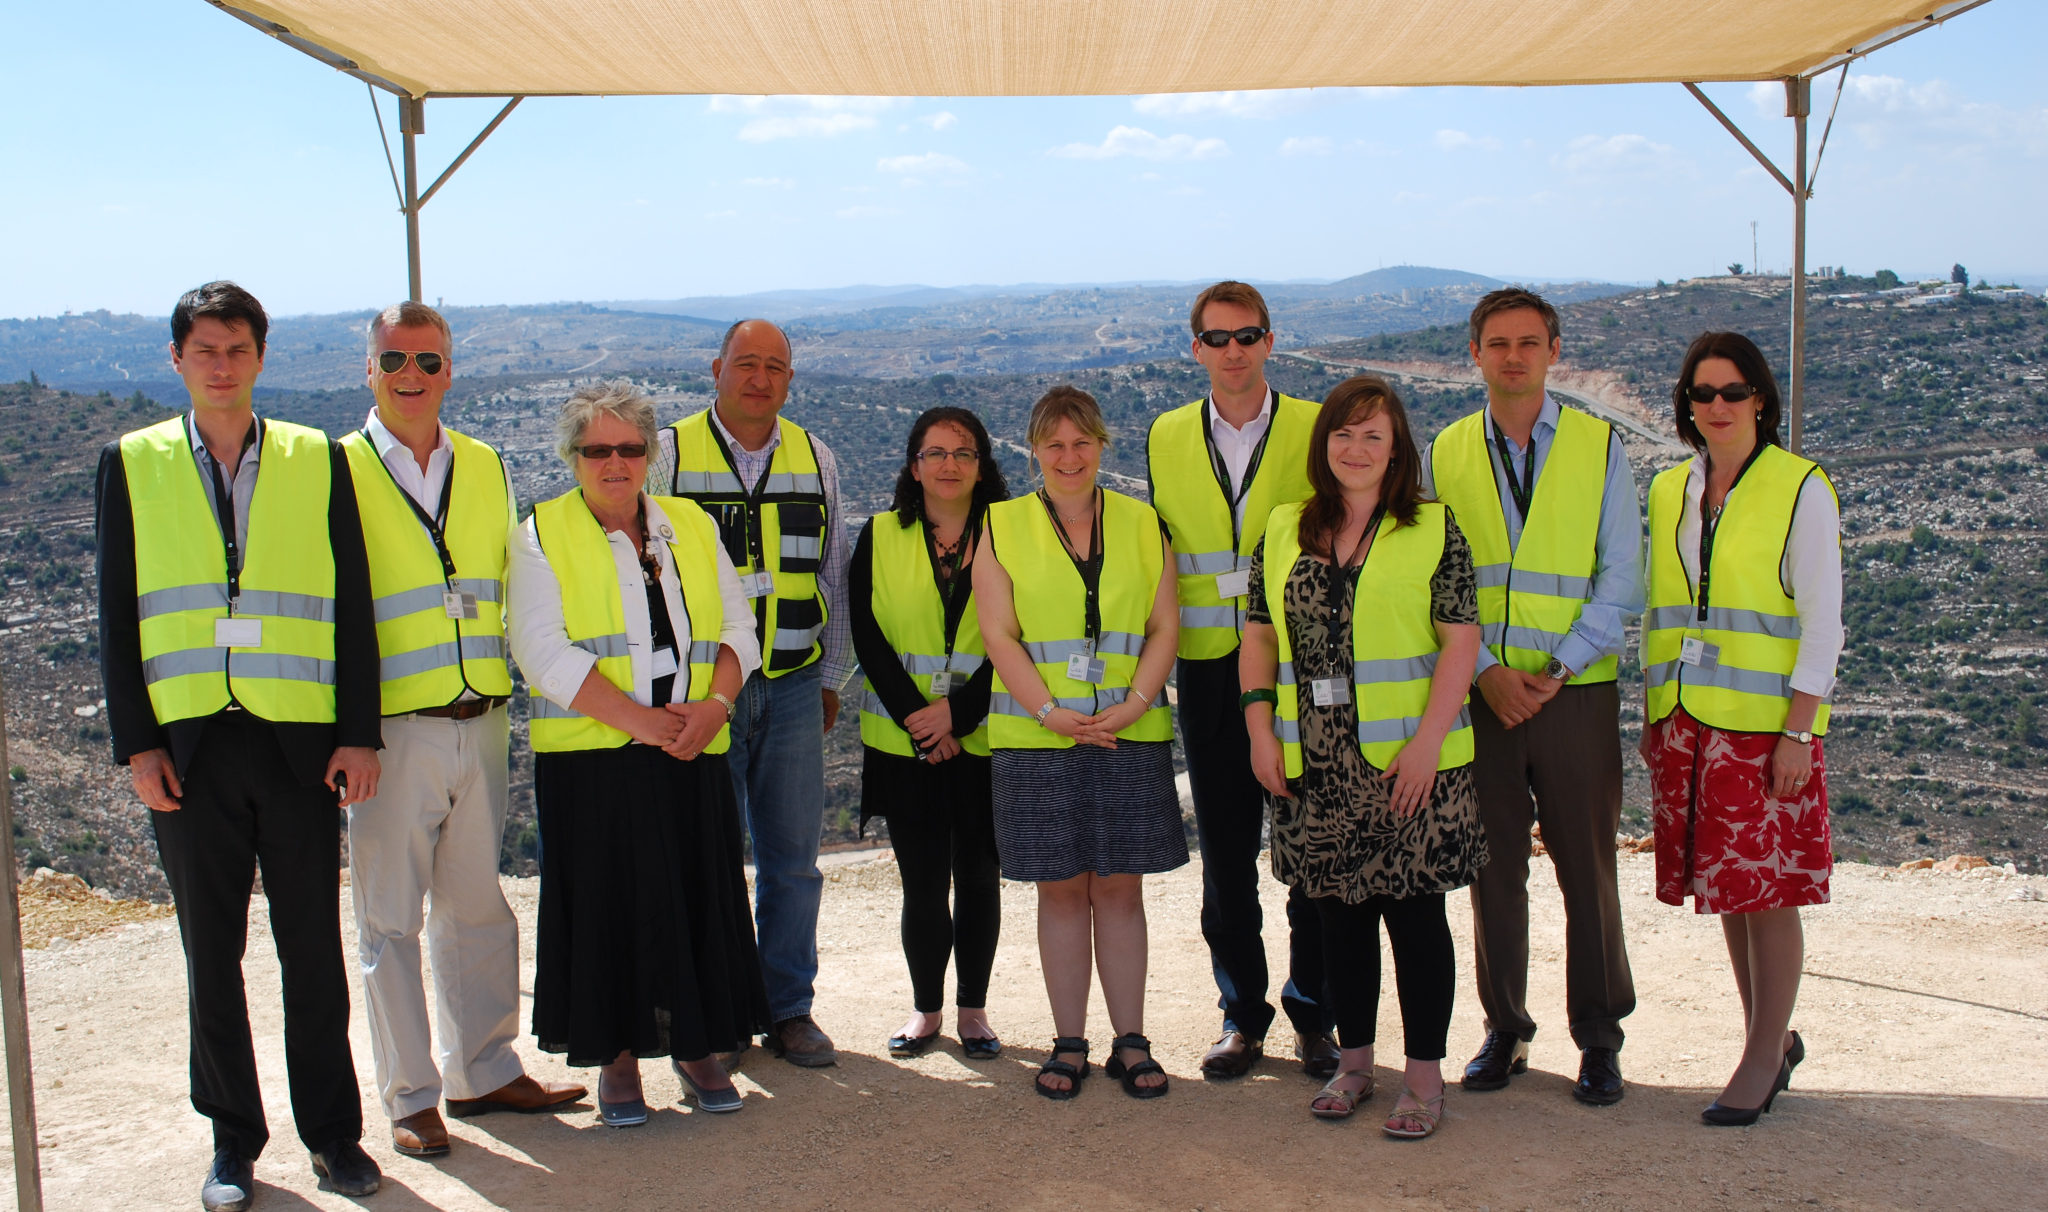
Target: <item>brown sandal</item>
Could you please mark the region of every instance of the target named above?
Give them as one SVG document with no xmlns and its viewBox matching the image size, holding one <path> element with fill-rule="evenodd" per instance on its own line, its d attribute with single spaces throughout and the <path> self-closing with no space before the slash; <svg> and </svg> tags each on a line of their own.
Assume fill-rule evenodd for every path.
<svg viewBox="0 0 2048 1212">
<path fill-rule="evenodd" d="M 1383 1134 L 1399 1139 L 1423 1139 L 1433 1134 L 1440 1123 L 1445 1095 L 1441 1092 L 1431 1100 L 1422 1100 L 1404 1083 L 1401 1096 L 1416 1105 L 1411 1110 L 1402 1110 L 1398 1098 L 1394 1109 L 1382 1126 Z M 1423 1124 L 1422 1130 L 1395 1126 L 1403 1121 Z"/>
<path fill-rule="evenodd" d="M 1359 1104 L 1371 1098 L 1376 1087 L 1376 1077 L 1371 1070 L 1344 1070 L 1334 1075 L 1312 1100 L 1309 1109 L 1315 1117 L 1334 1120 L 1348 1118 L 1353 1114 Z M 1366 1078 L 1363 1086 L 1355 1091 L 1340 1087 L 1338 1083 L 1347 1077 L 1362 1074 Z M 1318 1106 L 1326 1100 L 1334 1101 L 1335 1106 Z"/>
</svg>

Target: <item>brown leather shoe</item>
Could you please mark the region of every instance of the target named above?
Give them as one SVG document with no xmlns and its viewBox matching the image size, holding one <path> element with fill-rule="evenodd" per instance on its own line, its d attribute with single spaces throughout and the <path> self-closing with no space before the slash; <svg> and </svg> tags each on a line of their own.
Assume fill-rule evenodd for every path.
<svg viewBox="0 0 2048 1212">
<path fill-rule="evenodd" d="M 450 1142 L 444 1123 L 437 1108 L 431 1106 L 392 1122 L 393 1146 L 396 1152 L 409 1157 L 426 1158 L 444 1156 L 450 1152 Z"/>
<path fill-rule="evenodd" d="M 1327 1081 L 1336 1075 L 1341 1060 L 1338 1042 L 1330 1031 L 1296 1033 L 1295 1056 L 1301 1062 L 1304 1073 L 1312 1078 Z"/>
<path fill-rule="evenodd" d="M 1239 1031 L 1227 1030 L 1205 1055 L 1201 1067 L 1205 1079 L 1242 1077 L 1263 1057 L 1263 1041 L 1252 1041 Z"/>
<path fill-rule="evenodd" d="M 821 1067 L 835 1065 L 837 1060 L 836 1050 L 831 1040 L 816 1024 L 810 1015 L 806 1014 L 777 1022 L 765 1039 L 769 1049 L 791 1063 L 803 1067 Z"/>
<path fill-rule="evenodd" d="M 587 1087 L 578 1084 L 542 1082 L 523 1074 L 512 1082 L 482 1097 L 473 1099 L 447 1099 L 447 1107 L 450 1115 L 457 1118 L 469 1118 L 497 1111 L 524 1113 L 546 1112 L 581 1099 L 587 1095 Z"/>
</svg>

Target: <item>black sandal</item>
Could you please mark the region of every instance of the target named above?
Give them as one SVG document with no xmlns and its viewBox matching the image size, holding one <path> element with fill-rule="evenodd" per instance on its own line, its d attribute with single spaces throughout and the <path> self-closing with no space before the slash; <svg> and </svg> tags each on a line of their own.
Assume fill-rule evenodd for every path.
<svg viewBox="0 0 2048 1212">
<path fill-rule="evenodd" d="M 1108 1076 L 1119 1081 L 1128 1096 L 1140 1099 L 1151 1099 L 1166 1096 L 1169 1088 L 1165 1080 L 1155 1086 L 1141 1086 L 1136 1082 L 1139 1077 L 1155 1073 L 1165 1077 L 1165 1070 L 1151 1056 L 1150 1041 L 1142 1034 L 1130 1033 L 1116 1038 L 1112 1043 L 1110 1057 L 1105 1061 L 1104 1070 Z M 1143 1051 L 1146 1059 L 1127 1066 L 1121 1061 L 1120 1052 L 1126 1049 Z"/>
<path fill-rule="evenodd" d="M 1034 1087 L 1041 1096 L 1057 1101 L 1069 1100 L 1076 1096 L 1089 1071 L 1087 1056 L 1090 1047 L 1088 1039 L 1076 1037 L 1056 1037 L 1051 1052 L 1039 1071 L 1039 1078 L 1034 1080 Z M 1040 1079 L 1047 1075 L 1066 1077 L 1070 1084 L 1065 1090 L 1048 1087 Z M 1079 1053 L 1082 1058 L 1079 1065 L 1057 1059 L 1061 1053 Z"/>
</svg>

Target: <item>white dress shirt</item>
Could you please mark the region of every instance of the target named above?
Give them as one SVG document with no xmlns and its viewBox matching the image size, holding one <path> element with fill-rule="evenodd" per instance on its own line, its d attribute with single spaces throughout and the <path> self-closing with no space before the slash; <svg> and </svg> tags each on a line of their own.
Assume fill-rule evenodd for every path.
<svg viewBox="0 0 2048 1212">
<path fill-rule="evenodd" d="M 445 428 L 436 423 L 436 445 L 429 456 L 427 468 L 422 472 L 415 456 L 387 427 L 373 407 L 366 422 L 365 430 L 381 460 L 390 471 L 398 486 L 431 515 L 435 514 L 452 466 L 452 447 Z M 517 517 L 516 502 L 511 513 Z"/>
<path fill-rule="evenodd" d="M 572 644 L 566 632 L 559 581 L 539 544 L 531 518 L 516 528 L 510 550 L 510 577 L 507 633 L 512 652 L 528 681 L 559 706 L 569 708 L 598 657 Z M 633 674 L 632 699 L 644 706 L 652 706 L 653 664 L 652 630 L 642 567 L 631 536 L 608 531 L 623 611 Z M 722 614 L 719 642 L 736 653 L 743 682 L 761 663 L 752 610 L 722 544 L 715 544 Z M 688 645 L 691 627 L 676 569 L 666 542 L 653 543 L 661 570 L 660 583 L 679 645 Z M 643 495 L 648 532 L 657 538 L 673 531 L 665 511 Z M 687 686 L 687 653 L 681 653 L 677 688 Z"/>
<path fill-rule="evenodd" d="M 1211 437 L 1228 473 L 1231 493 L 1236 494 L 1242 486 L 1253 455 L 1270 427 L 1277 393 L 1268 387 L 1260 411 L 1241 428 L 1235 427 L 1223 418 L 1212 397 L 1208 401 Z M 1244 511 L 1249 492 L 1237 496 L 1234 506 L 1235 524 L 1242 529 Z"/>
<path fill-rule="evenodd" d="M 1846 637 L 1840 615 L 1843 599 L 1838 501 L 1817 475 L 1806 478 L 1796 503 L 1780 569 L 1781 583 L 1790 587 L 1801 629 L 1796 661 L 1790 679 L 1791 688 L 1827 699 L 1835 686 L 1837 662 Z M 1697 586 L 1702 497 L 1705 489 L 1705 459 L 1696 456 L 1690 462 L 1676 544 L 1688 582 Z"/>
</svg>

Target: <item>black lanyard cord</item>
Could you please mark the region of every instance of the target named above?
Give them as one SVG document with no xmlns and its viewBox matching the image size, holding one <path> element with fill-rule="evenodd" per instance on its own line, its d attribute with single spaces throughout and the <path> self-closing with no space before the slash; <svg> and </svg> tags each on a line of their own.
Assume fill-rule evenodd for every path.
<svg viewBox="0 0 2048 1212">
<path fill-rule="evenodd" d="M 1258 472 L 1277 412 L 1276 394 L 1269 389 L 1268 401 L 1274 405 L 1268 414 L 1268 423 L 1252 452 L 1240 481 L 1234 489 L 1230 482 L 1227 464 L 1215 442 L 1213 427 L 1213 397 L 1204 399 L 1201 417 L 1203 439 L 1213 473 L 1230 510 L 1232 534 L 1232 551 L 1236 551 L 1241 536 L 1238 509 L 1241 502 L 1247 497 Z"/>
<path fill-rule="evenodd" d="M 1494 420 L 1493 428 L 1501 466 L 1509 488 L 1510 494 L 1522 519 L 1526 523 L 1536 478 L 1534 467 L 1536 451 L 1536 436 L 1532 426 L 1529 442 L 1524 454 L 1522 476 L 1518 478 L 1513 467 L 1508 440 L 1498 423 Z"/>
<path fill-rule="evenodd" d="M 1100 596 L 1100 584 L 1106 537 L 1103 532 L 1104 504 L 1103 492 L 1099 487 L 1094 490 L 1095 530 L 1091 553 L 1085 560 L 1076 553 L 1074 544 L 1047 492 L 1041 489 L 1037 494 L 1077 571 L 1083 582 L 1085 594 L 1084 607 L 1085 636 L 1090 655 L 1094 655 L 1102 630 Z"/>
<path fill-rule="evenodd" d="M 223 476 L 220 462 L 208 450 L 208 463 L 215 500 L 217 519 L 223 538 L 228 594 L 231 612 L 239 597 L 239 579 L 242 568 L 238 523 L 233 494 Z M 259 440 L 260 422 L 252 419 L 251 429 L 244 437 L 241 449 L 242 456 Z M 195 424 L 193 437 L 197 437 Z"/>
<path fill-rule="evenodd" d="M 946 660 L 949 667 L 954 651 L 959 624 L 965 612 L 956 610 L 956 605 L 962 598 L 960 587 L 972 557 L 972 551 L 979 538 L 982 513 L 978 508 L 963 527 L 958 546 L 950 555 L 935 558 L 931 555 L 936 543 L 928 518 L 919 517 L 924 532 L 928 558 L 932 558 L 934 579 L 940 595 Z"/>
<path fill-rule="evenodd" d="M 736 459 L 714 420 L 709 427 L 720 452 L 745 496 L 745 511 L 744 526 L 751 567 L 757 572 L 766 570 L 763 535 L 761 521 L 761 507 L 766 484 L 772 472 L 773 451 L 764 463 L 761 474 L 751 489 L 746 486 L 738 467 Z"/>
<path fill-rule="evenodd" d="M 1762 451 L 1764 444 L 1759 442 L 1743 462 L 1723 499 L 1721 511 L 1710 510 L 1707 504 L 1708 483 L 1711 479 L 1712 471 L 1711 458 L 1701 456 L 1706 463 L 1706 476 L 1703 482 L 1700 504 L 1701 526 L 1698 559 L 1698 585 L 1696 621 L 1703 623 L 1708 619 L 1711 555 L 1721 516 L 1736 487 Z"/>
<path fill-rule="evenodd" d="M 1340 561 L 1336 548 L 1336 535 L 1332 534 L 1330 540 L 1331 563 L 1325 585 L 1326 629 L 1329 644 L 1335 649 L 1342 611 L 1353 595 L 1354 587 L 1386 511 L 1385 503 L 1377 505 L 1349 556 Z"/>
<path fill-rule="evenodd" d="M 445 539 L 446 522 L 450 508 L 454 473 L 452 456 L 443 481 L 437 511 L 430 515 L 409 492 L 397 483 L 395 475 L 380 455 L 378 461 L 431 539 L 441 563 L 449 590 L 453 591 L 456 568 Z M 366 426 L 362 433 L 371 440 L 374 451 L 375 442 Z"/>
</svg>

